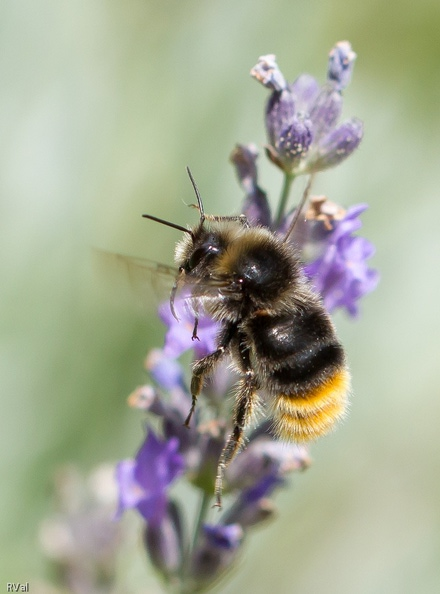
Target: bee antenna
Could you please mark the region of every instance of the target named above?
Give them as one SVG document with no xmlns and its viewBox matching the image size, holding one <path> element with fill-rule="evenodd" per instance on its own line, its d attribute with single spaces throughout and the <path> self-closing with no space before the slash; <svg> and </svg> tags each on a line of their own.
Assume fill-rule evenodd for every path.
<svg viewBox="0 0 440 594">
<path fill-rule="evenodd" d="M 189 167 L 187 165 L 186 169 L 193 187 L 197 199 L 200 216 L 200 223 L 203 224 L 205 217 L 204 209 L 202 199 L 199 191 L 193 176 Z"/>
<path fill-rule="evenodd" d="M 295 210 L 294 215 L 287 232 L 282 242 L 286 242 L 293 231 L 297 223 L 302 210 L 308 198 L 310 193 L 311 187 L 314 177 L 313 173 L 309 178 L 308 182 L 304 191 L 301 199 L 296 209 Z"/>
<path fill-rule="evenodd" d="M 192 231 L 182 226 L 148 214 L 143 214 L 142 217 L 145 218 L 149 219 L 164 225 L 168 226 L 186 233 L 190 234 L 193 239 L 194 239 L 194 235 Z"/>
</svg>

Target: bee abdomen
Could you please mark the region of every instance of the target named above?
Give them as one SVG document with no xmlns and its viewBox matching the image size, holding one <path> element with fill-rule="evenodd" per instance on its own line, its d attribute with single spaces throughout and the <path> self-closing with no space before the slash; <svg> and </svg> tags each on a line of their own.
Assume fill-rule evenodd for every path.
<svg viewBox="0 0 440 594">
<path fill-rule="evenodd" d="M 338 420 L 344 416 L 347 405 L 347 396 L 349 391 L 350 379 L 348 370 L 344 367 L 337 370 L 330 376 L 319 384 L 309 388 L 301 395 L 293 393 L 279 394 L 276 398 L 274 409 L 274 422 L 277 435 L 282 439 L 298 442 L 304 442 L 313 440 L 329 432 Z"/>
<path fill-rule="evenodd" d="M 268 380 L 273 394 L 294 392 L 300 394 L 308 390 L 308 386 L 321 384 L 345 366 L 345 358 L 343 349 L 336 337 L 332 323 L 322 306 L 313 303 L 306 312 L 297 308 L 290 312 L 277 315 L 260 314 L 253 318 L 249 327 L 256 359 Z"/>
<path fill-rule="evenodd" d="M 345 413 L 350 382 L 343 349 L 336 337 L 333 326 L 327 314 L 320 304 L 313 303 L 306 310 L 297 308 L 288 313 L 273 315 L 259 313 L 253 320 L 251 326 L 255 357 L 258 362 L 260 378 L 264 379 L 265 389 L 274 400 L 273 412 L 276 431 L 281 438 L 291 441 L 303 442 L 312 440 L 328 432 Z"/>
</svg>

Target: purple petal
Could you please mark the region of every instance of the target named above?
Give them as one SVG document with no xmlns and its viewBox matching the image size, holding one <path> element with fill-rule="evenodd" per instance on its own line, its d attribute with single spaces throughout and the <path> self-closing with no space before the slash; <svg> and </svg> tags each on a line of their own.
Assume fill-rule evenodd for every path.
<svg viewBox="0 0 440 594">
<path fill-rule="evenodd" d="M 231 161 L 234 165 L 241 185 L 246 193 L 246 197 L 242 210 L 251 225 L 260 225 L 269 227 L 271 222 L 271 215 L 266 193 L 258 186 L 257 179 L 257 173 L 256 160 L 258 156 L 258 150 L 253 143 L 248 145 L 237 145 L 230 157 Z"/>
<path fill-rule="evenodd" d="M 184 373 L 182 368 L 176 360 L 165 353 L 165 350 L 157 349 L 153 349 L 148 355 L 146 361 L 146 368 L 151 374 L 155 381 L 165 390 L 171 390 L 174 388 L 182 387 L 184 380 Z"/>
<path fill-rule="evenodd" d="M 160 523 L 153 524 L 149 523 L 144 534 L 144 542 L 149 555 L 155 567 L 166 577 L 177 573 L 181 565 L 184 551 L 182 524 L 181 514 L 176 504 L 172 502 L 168 502 L 166 510 Z"/>
<path fill-rule="evenodd" d="M 310 114 L 311 109 L 319 94 L 321 87 L 315 78 L 308 74 L 302 74 L 288 87 L 292 94 L 297 112 L 302 112 L 307 115 Z"/>
<path fill-rule="evenodd" d="M 117 520 L 121 517 L 123 512 L 130 508 L 134 508 L 144 496 L 144 491 L 135 479 L 134 473 L 135 469 L 135 460 L 129 459 L 118 463 L 116 467 L 116 481 L 118 488 L 119 500 L 116 515 Z"/>
<path fill-rule="evenodd" d="M 359 120 L 354 118 L 345 122 L 331 132 L 319 141 L 319 149 L 317 158 L 309 166 L 309 171 L 319 171 L 337 165 L 347 158 L 359 145 L 363 136 L 363 123 Z"/>
<path fill-rule="evenodd" d="M 256 188 L 254 192 L 246 196 L 242 209 L 242 212 L 246 217 L 250 225 L 255 226 L 262 226 L 270 228 L 271 224 L 271 214 L 269 204 L 267 198 L 266 193 L 259 188 Z"/>
<path fill-rule="evenodd" d="M 275 146 L 283 130 L 291 124 L 295 115 L 295 106 L 293 97 L 289 90 L 284 90 L 280 92 L 273 92 L 267 104 L 265 120 L 268 138 L 271 145 Z"/>
<path fill-rule="evenodd" d="M 287 127 L 283 129 L 277 142 L 276 147 L 280 160 L 291 170 L 295 167 L 307 152 L 312 141 L 312 126 L 310 120 L 295 116 Z"/>
<path fill-rule="evenodd" d="M 362 221 L 357 217 L 367 208 L 367 204 L 361 204 L 348 209 L 343 219 L 338 221 L 333 221 L 333 228 L 327 235 L 327 241 L 335 244 L 341 237 L 349 235 L 362 227 Z"/>
<path fill-rule="evenodd" d="M 118 517 L 126 509 L 136 507 L 146 521 L 156 523 L 161 521 L 167 505 L 167 498 L 166 493 L 167 489 L 172 482 L 184 469 L 184 462 L 182 456 L 177 452 L 178 440 L 174 438 L 164 441 L 157 438 L 151 429 L 134 459 L 122 462 L 117 465 L 116 476 L 119 492 Z"/>
<path fill-rule="evenodd" d="M 204 525 L 203 537 L 194 551 L 192 557 L 190 576 L 195 586 L 194 591 L 202 591 L 224 572 L 231 567 L 233 563 L 237 560 L 237 554 L 243 539 L 243 530 L 241 526 L 237 524 L 215 526 L 209 525 Z"/>
<path fill-rule="evenodd" d="M 230 156 L 231 161 L 235 167 L 238 179 L 239 179 L 240 183 L 246 192 L 252 191 L 257 183 L 257 171 L 256 162 L 259 153 L 255 144 L 251 143 L 247 145 L 237 144 Z"/>
<path fill-rule="evenodd" d="M 311 109 L 309 116 L 313 126 L 313 134 L 314 142 L 320 142 L 321 137 L 329 132 L 335 125 L 341 115 L 343 100 L 339 92 L 328 86 L 324 86 L 321 91 Z"/>
<path fill-rule="evenodd" d="M 138 511 L 142 516 L 146 522 L 153 526 L 159 526 L 162 522 L 166 513 L 168 502 L 167 496 L 165 491 L 160 491 L 162 492 L 153 493 L 143 498 L 136 506 Z"/>
<path fill-rule="evenodd" d="M 294 444 L 287 444 L 280 441 L 276 441 L 266 436 L 261 436 L 256 438 L 251 439 L 246 449 L 238 456 L 233 461 L 228 468 L 227 473 L 227 480 L 228 484 L 231 489 L 241 489 L 250 487 L 260 480 L 268 475 L 276 475 L 280 477 L 284 476 L 286 473 L 305 468 L 311 461 L 305 447 Z"/>
<path fill-rule="evenodd" d="M 260 499 L 266 496 L 271 494 L 276 487 L 284 483 L 284 479 L 276 474 L 270 474 L 263 477 L 260 481 L 250 488 L 242 492 L 241 496 L 245 502 L 245 503 L 250 505 L 255 503 Z"/>
<path fill-rule="evenodd" d="M 219 525 L 211 525 L 205 524 L 203 527 L 204 533 L 209 543 L 216 548 L 230 550 L 228 551 L 235 550 L 241 544 L 243 537 L 243 530 L 239 524 Z"/>
<path fill-rule="evenodd" d="M 167 441 L 164 441 L 157 438 L 152 430 L 149 430 L 147 438 L 137 453 L 136 457 L 135 480 L 142 486 L 146 492 L 156 492 L 166 489 L 171 482 L 182 472 L 184 466 L 182 457 L 178 452 L 179 444 L 177 438 L 172 438 Z"/>
<path fill-rule="evenodd" d="M 354 205 L 349 208 L 348 209 L 343 220 L 346 221 L 350 219 L 354 219 L 356 218 L 361 214 L 368 208 L 368 204 L 364 203 L 360 203 L 355 205 Z"/>
<path fill-rule="evenodd" d="M 316 290 L 322 295 L 326 308 L 331 311 L 338 307 L 345 307 L 352 316 L 357 315 L 358 310 L 357 301 L 364 295 L 372 291 L 377 285 L 379 278 L 378 273 L 367 266 L 366 260 L 374 254 L 374 246 L 367 240 L 361 237 L 350 235 L 362 225 L 357 217 L 366 207 L 362 204 L 349 209 L 344 220 L 335 222 L 334 229 L 326 236 L 324 251 L 321 256 L 305 267 L 306 274 L 311 278 Z"/>
</svg>

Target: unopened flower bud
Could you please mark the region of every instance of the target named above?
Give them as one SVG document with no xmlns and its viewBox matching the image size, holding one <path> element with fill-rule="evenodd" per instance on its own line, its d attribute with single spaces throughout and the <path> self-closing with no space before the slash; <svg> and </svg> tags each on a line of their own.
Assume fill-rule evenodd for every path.
<svg viewBox="0 0 440 594">
<path fill-rule="evenodd" d="M 352 74 L 356 57 L 356 53 L 352 49 L 351 44 L 347 41 L 339 41 L 329 53 L 329 59 L 327 77 L 328 81 L 331 82 L 336 90 L 340 91 L 347 87 L 351 79 Z"/>
<path fill-rule="evenodd" d="M 252 67 L 250 74 L 253 77 L 266 87 L 275 91 L 280 91 L 286 88 L 286 81 L 276 62 L 276 56 L 273 54 L 269 54 L 260 57 L 256 66 Z"/>
<path fill-rule="evenodd" d="M 168 579 L 179 571 L 182 562 L 184 546 L 183 540 L 181 514 L 175 502 L 169 501 L 166 512 L 159 524 L 148 524 L 144 532 L 144 541 L 147 552 L 155 567 Z"/>
</svg>

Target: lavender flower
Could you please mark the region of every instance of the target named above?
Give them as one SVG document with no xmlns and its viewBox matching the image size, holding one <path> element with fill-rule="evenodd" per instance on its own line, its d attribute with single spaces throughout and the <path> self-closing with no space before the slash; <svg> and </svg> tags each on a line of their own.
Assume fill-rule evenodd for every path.
<svg viewBox="0 0 440 594">
<path fill-rule="evenodd" d="M 342 99 L 341 92 L 350 81 L 356 55 L 348 42 L 339 42 L 330 52 L 326 85 L 320 87 L 316 80 L 309 75 L 301 75 L 291 84 L 287 83 L 276 62 L 274 55 L 262 56 L 257 64 L 251 71 L 251 75 L 272 91 L 266 110 L 266 125 L 269 142 L 266 151 L 269 158 L 288 175 L 293 176 L 300 174 L 316 172 L 337 165 L 350 155 L 357 147 L 362 139 L 363 131 L 362 123 L 356 117 L 336 127 L 342 108 Z"/>
<path fill-rule="evenodd" d="M 334 229 L 325 232 L 324 246 L 322 255 L 306 266 L 306 273 L 311 278 L 318 293 L 322 295 L 326 308 L 331 312 L 337 308 L 345 307 L 350 315 L 354 316 L 358 314 L 358 301 L 361 297 L 375 289 L 379 280 L 377 271 L 368 268 L 366 262 L 374 253 L 374 246 L 364 238 L 352 235 L 361 225 L 359 215 L 368 207 L 364 203 L 348 209 L 344 219 L 334 223 Z"/>
<path fill-rule="evenodd" d="M 183 472 L 184 464 L 182 457 L 178 452 L 178 438 L 172 438 L 167 441 L 163 441 L 157 438 L 154 432 L 150 429 L 144 442 L 134 460 L 126 460 L 119 463 L 116 472 L 119 494 L 118 518 L 127 509 L 135 507 L 149 524 L 158 525 L 164 519 L 167 507 L 167 490 L 170 484 Z"/>
</svg>

